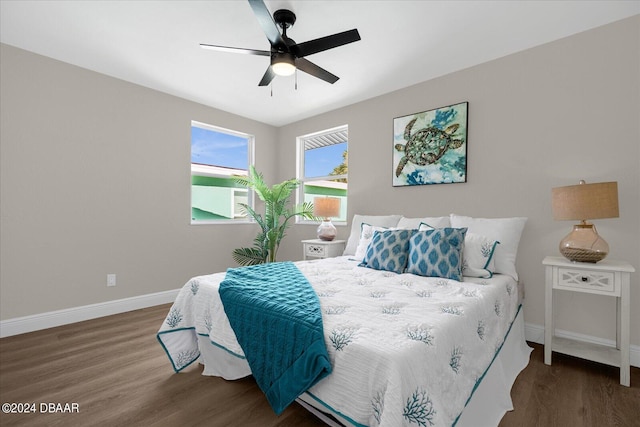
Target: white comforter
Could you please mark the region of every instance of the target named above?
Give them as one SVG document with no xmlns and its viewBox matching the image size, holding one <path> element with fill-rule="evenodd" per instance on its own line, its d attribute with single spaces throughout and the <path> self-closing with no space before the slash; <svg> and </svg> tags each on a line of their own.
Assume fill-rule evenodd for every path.
<svg viewBox="0 0 640 427">
<path fill-rule="evenodd" d="M 355 425 L 386 426 L 449 426 L 453 425 L 502 344 L 518 309 L 517 285 L 511 277 L 496 274 L 492 279 L 465 278 L 465 282 L 392 273 L 360 267 L 347 257 L 296 262 L 319 296 L 322 310 L 326 343 L 334 371 L 307 392 L 321 404 L 340 414 Z M 208 336 L 212 344 L 240 358 L 243 353 L 227 320 L 217 290 L 224 273 L 193 278 L 183 287 L 157 336 L 177 371 L 195 361 L 199 355 L 197 335 Z"/>
</svg>

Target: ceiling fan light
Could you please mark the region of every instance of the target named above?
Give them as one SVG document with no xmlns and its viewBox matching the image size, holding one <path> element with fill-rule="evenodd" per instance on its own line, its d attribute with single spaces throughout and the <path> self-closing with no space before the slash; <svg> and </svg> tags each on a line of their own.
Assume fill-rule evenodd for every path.
<svg viewBox="0 0 640 427">
<path fill-rule="evenodd" d="M 274 53 L 272 56 L 271 66 L 274 73 L 280 76 L 289 76 L 293 74 L 296 70 L 295 63 L 295 58 L 292 54 L 288 53 Z"/>
</svg>

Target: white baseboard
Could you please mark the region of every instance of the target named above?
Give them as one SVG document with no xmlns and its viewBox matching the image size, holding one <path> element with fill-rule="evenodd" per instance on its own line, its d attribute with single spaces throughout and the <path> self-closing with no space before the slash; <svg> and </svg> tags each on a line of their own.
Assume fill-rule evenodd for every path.
<svg viewBox="0 0 640 427">
<path fill-rule="evenodd" d="M 556 329 L 555 334 L 558 337 L 570 339 L 606 346 L 615 347 L 616 343 L 615 340 L 609 340 L 588 335 L 580 334 L 564 330 Z M 540 344 L 544 344 L 544 326 L 529 323 L 525 323 L 525 336 L 526 340 Z M 640 367 L 640 346 L 632 345 L 630 347 L 630 365 L 636 367 Z"/>
<path fill-rule="evenodd" d="M 0 321 L 0 338 L 16 335 L 92 319 L 173 302 L 178 295 L 179 289 L 172 290 L 139 296 L 105 302 L 27 316 Z"/>
</svg>

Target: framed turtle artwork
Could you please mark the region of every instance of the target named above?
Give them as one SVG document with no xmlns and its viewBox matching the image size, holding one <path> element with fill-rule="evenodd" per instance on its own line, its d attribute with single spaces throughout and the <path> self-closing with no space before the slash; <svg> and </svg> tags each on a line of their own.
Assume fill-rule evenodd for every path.
<svg viewBox="0 0 640 427">
<path fill-rule="evenodd" d="M 468 101 L 456 104 L 406 116 L 394 118 L 393 155 L 393 186 L 407 186 L 431 184 L 457 183 L 466 182 L 467 176 L 467 143 Z"/>
</svg>

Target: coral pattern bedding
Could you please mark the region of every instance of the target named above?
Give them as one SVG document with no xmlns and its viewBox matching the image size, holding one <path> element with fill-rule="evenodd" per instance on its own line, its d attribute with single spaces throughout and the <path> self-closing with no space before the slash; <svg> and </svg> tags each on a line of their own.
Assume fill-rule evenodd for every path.
<svg viewBox="0 0 640 427">
<path fill-rule="evenodd" d="M 319 299 L 326 344 L 333 371 L 308 390 L 308 394 L 320 404 L 339 414 L 354 425 L 383 426 L 450 426 L 455 424 L 470 397 L 501 347 L 520 306 L 515 278 L 504 274 L 495 274 L 489 278 L 464 277 L 463 281 L 439 277 L 429 277 L 374 269 L 358 265 L 363 261 L 344 256 L 335 258 L 294 263 L 310 283 Z M 207 337 L 211 344 L 240 359 L 245 357 L 227 318 L 218 290 L 225 273 L 192 278 L 182 289 L 157 335 L 176 372 L 197 361 L 200 354 L 197 336 Z"/>
</svg>

